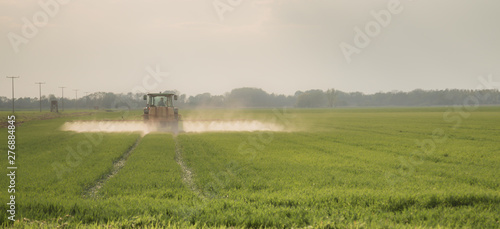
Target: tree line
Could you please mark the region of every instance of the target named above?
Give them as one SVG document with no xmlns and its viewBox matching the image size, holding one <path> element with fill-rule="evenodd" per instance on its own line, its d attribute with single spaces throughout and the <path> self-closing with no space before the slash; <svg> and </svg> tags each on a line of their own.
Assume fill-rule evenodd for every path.
<svg viewBox="0 0 500 229">
<path fill-rule="evenodd" d="M 500 93 L 498 89 L 484 90 L 469 90 L 457 89 L 435 90 L 424 90 L 418 89 L 408 92 L 395 91 L 391 92 L 382 92 L 371 94 L 366 94 L 359 92 L 345 92 L 333 89 L 298 91 L 291 95 L 286 95 L 270 93 L 258 88 L 238 88 L 222 95 L 213 95 L 209 93 L 204 93 L 189 97 L 185 94 L 180 94 L 174 105 L 181 108 L 223 108 L 227 107 L 246 108 L 287 107 L 310 108 L 356 107 L 399 106 L 441 106 L 470 104 L 491 105 L 500 105 Z M 49 109 L 51 101 L 57 101 L 60 111 L 64 103 L 64 109 L 136 109 L 145 107 L 144 94 L 136 93 L 118 94 L 110 92 L 96 92 L 77 99 L 64 98 L 64 100 L 52 94 L 41 97 L 42 109 Z M 40 98 L 22 97 L 15 100 L 16 109 L 38 109 L 40 104 Z M 7 110 L 12 107 L 12 99 L 1 96 L 0 101 L 0 109 Z"/>
</svg>

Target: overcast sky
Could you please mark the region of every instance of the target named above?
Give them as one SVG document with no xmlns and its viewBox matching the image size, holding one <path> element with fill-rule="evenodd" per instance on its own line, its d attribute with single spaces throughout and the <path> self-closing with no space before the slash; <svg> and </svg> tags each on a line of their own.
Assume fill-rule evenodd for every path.
<svg viewBox="0 0 500 229">
<path fill-rule="evenodd" d="M 214 94 L 222 94 L 238 87 L 259 87 L 271 93 L 292 94 L 298 90 L 335 88 L 346 92 L 357 91 L 368 93 L 397 90 L 461 88 L 474 89 L 479 85 L 478 76 L 493 74 L 495 79 L 500 79 L 500 0 L 473 1 L 458 0 L 401 0 L 399 4 L 392 0 L 128 0 L 26 0 L 20 1 L 0 0 L 0 96 L 11 96 L 11 82 L 5 76 L 21 76 L 16 82 L 16 97 L 38 97 L 38 81 L 47 82 L 42 88 L 42 94 L 61 94 L 60 86 L 66 86 L 65 95 L 74 96 L 74 89 L 78 89 L 79 93 L 103 91 L 124 93 L 140 89 L 153 91 L 176 90 L 189 95 L 207 92 Z M 341 47 L 349 47 L 347 56 Z M 155 75 L 154 71 L 163 72 Z"/>
</svg>

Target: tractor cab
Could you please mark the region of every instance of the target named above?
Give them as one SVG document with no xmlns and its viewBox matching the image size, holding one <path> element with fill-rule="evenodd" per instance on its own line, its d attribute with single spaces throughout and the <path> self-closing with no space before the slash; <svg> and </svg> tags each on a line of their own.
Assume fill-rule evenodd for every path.
<svg viewBox="0 0 500 229">
<path fill-rule="evenodd" d="M 143 99 L 147 102 L 144 112 L 143 117 L 145 121 L 157 121 L 161 124 L 168 125 L 177 128 L 179 119 L 178 110 L 176 107 L 174 107 L 173 101 L 178 99 L 176 94 L 172 92 L 167 92 L 161 93 L 149 93 L 143 96 Z"/>
<path fill-rule="evenodd" d="M 147 107 L 153 106 L 158 107 L 174 107 L 173 104 L 173 99 L 176 100 L 177 98 L 177 96 L 172 94 L 163 94 L 160 93 L 156 94 L 149 94 L 144 96 L 144 100 L 147 100 Z"/>
</svg>

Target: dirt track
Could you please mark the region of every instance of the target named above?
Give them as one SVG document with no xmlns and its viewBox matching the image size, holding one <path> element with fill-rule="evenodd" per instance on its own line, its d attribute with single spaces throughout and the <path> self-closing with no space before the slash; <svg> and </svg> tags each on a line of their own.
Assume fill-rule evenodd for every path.
<svg viewBox="0 0 500 229">
<path fill-rule="evenodd" d="M 197 187 L 193 180 L 193 173 L 190 168 L 187 167 L 184 162 L 182 158 L 182 150 L 179 142 L 178 141 L 176 136 L 174 136 L 175 146 L 175 159 L 176 161 L 179 165 L 180 166 L 183 173 L 182 178 L 184 183 L 194 192 L 201 198 L 204 199 L 204 195 L 202 193 Z"/>
<path fill-rule="evenodd" d="M 117 174 L 119 170 L 125 166 L 126 161 L 130 155 L 132 153 L 139 143 L 141 139 L 141 137 L 139 137 L 136 141 L 132 147 L 121 156 L 119 160 L 113 163 L 113 167 L 110 173 L 108 174 L 103 178 L 99 180 L 95 183 L 95 185 L 88 189 L 88 190 L 84 196 L 85 197 L 90 197 L 94 198 L 97 197 L 97 194 L 100 188 L 110 179 Z"/>
</svg>

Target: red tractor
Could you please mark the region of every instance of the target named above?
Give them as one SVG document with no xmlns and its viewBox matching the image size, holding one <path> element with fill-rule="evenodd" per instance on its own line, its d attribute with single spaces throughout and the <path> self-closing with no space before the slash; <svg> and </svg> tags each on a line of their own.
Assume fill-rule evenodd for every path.
<svg viewBox="0 0 500 229">
<path fill-rule="evenodd" d="M 161 93 L 149 93 L 142 98 L 147 101 L 147 105 L 144 109 L 143 119 L 148 122 L 153 122 L 158 123 L 160 127 L 166 127 L 171 129 L 175 133 L 177 133 L 179 129 L 179 122 L 181 117 L 178 113 L 178 108 L 174 107 L 173 100 L 177 100 L 178 97 L 172 92 L 167 92 Z"/>
</svg>

